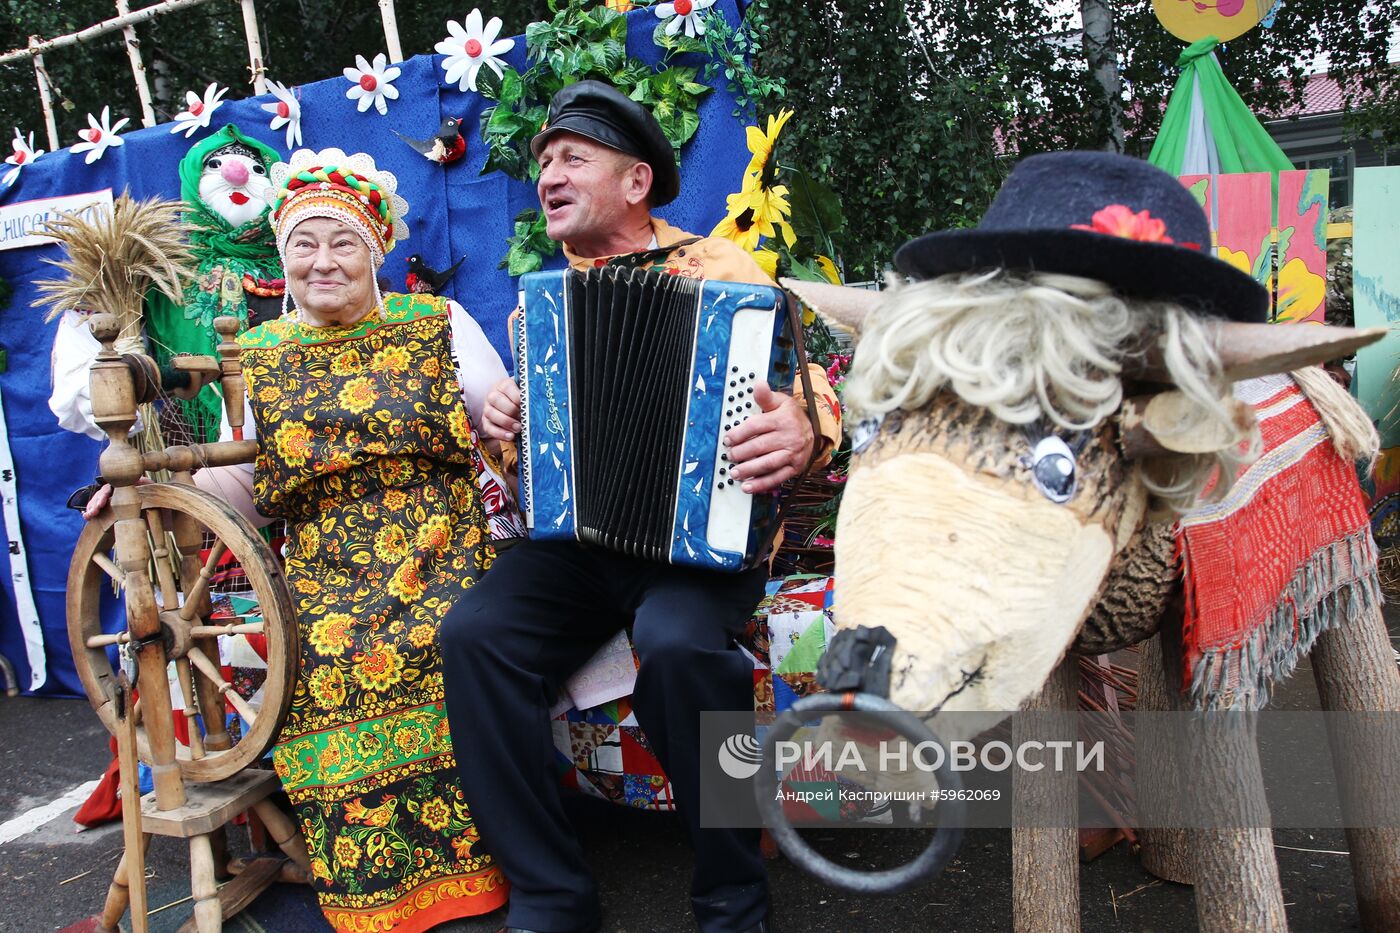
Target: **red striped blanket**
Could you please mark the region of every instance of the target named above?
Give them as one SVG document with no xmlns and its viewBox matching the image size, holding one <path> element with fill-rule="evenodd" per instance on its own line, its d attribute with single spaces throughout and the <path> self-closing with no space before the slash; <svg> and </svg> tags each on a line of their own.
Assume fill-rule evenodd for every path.
<svg viewBox="0 0 1400 933">
<path fill-rule="evenodd" d="M 1321 632 L 1354 618 L 1380 601 L 1375 544 L 1371 534 L 1366 503 L 1354 466 L 1338 456 L 1314 408 L 1290 376 L 1279 375 L 1237 383 L 1235 395 L 1254 406 L 1262 435 L 1262 455 L 1241 472 L 1234 487 L 1220 502 L 1201 507 L 1181 519 L 1177 540 L 1185 581 L 1184 686 L 1197 709 L 1233 708 L 1256 709 L 1266 704 L 1271 683 L 1288 675 Z"/>
</svg>

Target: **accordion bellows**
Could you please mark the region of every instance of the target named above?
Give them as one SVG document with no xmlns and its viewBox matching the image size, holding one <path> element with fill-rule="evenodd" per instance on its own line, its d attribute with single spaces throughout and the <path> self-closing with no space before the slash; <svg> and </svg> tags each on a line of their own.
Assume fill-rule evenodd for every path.
<svg viewBox="0 0 1400 933">
<path fill-rule="evenodd" d="M 653 560 L 736 572 L 756 562 L 776 513 L 776 497 L 748 495 L 731 477 L 722 434 L 759 410 L 753 398 L 755 384 L 766 379 L 775 389 L 791 384 L 795 366 L 783 291 L 773 287 L 702 280 L 643 270 L 606 267 L 591 270 L 535 273 L 522 277 L 523 311 L 516 323 L 517 378 L 522 392 L 521 497 L 532 539 L 576 539 Z"/>
</svg>

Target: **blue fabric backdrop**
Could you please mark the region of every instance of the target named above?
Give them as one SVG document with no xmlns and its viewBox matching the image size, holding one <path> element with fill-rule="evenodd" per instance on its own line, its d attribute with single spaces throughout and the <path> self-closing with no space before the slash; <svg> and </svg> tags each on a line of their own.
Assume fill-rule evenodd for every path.
<svg viewBox="0 0 1400 933">
<path fill-rule="evenodd" d="M 460 301 L 477 318 L 508 364 L 505 320 L 515 304 L 515 281 L 498 267 L 515 215 L 538 204 L 533 188 L 497 173 L 481 176 L 485 153 L 478 133 L 481 112 L 492 104 L 479 95 L 443 85 L 442 56 L 427 54 L 406 61 L 387 115 L 359 113 L 344 95 L 350 84 L 341 76 L 297 88 L 302 108 L 303 146 L 315 149 L 336 146 L 348 152 L 365 151 L 399 177 L 399 191 L 408 198 L 410 237 L 389 256 L 383 273 L 396 288 L 402 287 L 406 256 L 418 252 L 435 268 L 445 268 L 465 253 L 467 260 L 445 292 Z M 17 476 L 20 519 L 46 645 L 48 680 L 38 694 L 81 695 L 67 639 L 64 600 L 68 564 L 82 520 L 63 505 L 72 490 L 92 480 L 101 446 L 90 439 L 61 430 L 46 404 L 50 390 L 50 351 L 55 325 L 42 323 L 45 310 L 34 306 L 34 280 L 54 274 L 44 261 L 61 255 L 57 246 L 0 250 L 0 276 L 16 289 L 10 308 L 0 316 L 0 345 L 8 352 L 9 370 L 0 379 Z M 171 134 L 169 123 L 124 134 L 124 144 L 89 166 L 66 149 L 39 157 L 0 198 L 3 204 L 110 188 L 137 196 L 179 198 L 178 162 L 193 142 L 228 122 L 286 154 L 285 133 L 268 129 L 270 115 L 260 108 L 270 97 L 225 102 L 214 115 L 211 128 L 190 139 Z M 681 195 L 658 214 L 683 229 L 704 234 L 724 215 L 725 195 L 737 189 L 747 158 L 743 125 L 722 82 L 700 105 L 700 130 L 683 152 Z M 397 139 L 390 130 L 421 138 L 429 136 L 448 113 L 465 118 L 469 151 L 463 160 L 445 168 L 430 163 Z M 22 688 L 30 682 L 9 573 L 0 568 L 0 651 L 15 664 Z M 643 9 L 630 14 L 628 53 L 654 64 L 661 51 L 652 42 L 655 14 Z M 507 60 L 517 70 L 525 69 L 525 41 L 520 36 Z M 112 605 L 106 620 L 108 631 L 123 624 L 119 605 Z M 717 6 L 733 22 L 737 17 L 734 0 L 722 0 Z M 677 63 L 700 66 L 704 61 L 690 56 Z M 346 65 L 353 65 L 356 50 L 345 50 Z"/>
</svg>

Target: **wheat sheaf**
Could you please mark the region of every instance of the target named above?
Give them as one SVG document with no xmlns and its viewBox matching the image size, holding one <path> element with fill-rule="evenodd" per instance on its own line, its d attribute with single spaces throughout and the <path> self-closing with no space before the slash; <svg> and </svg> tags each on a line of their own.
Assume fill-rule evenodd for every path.
<svg viewBox="0 0 1400 933">
<path fill-rule="evenodd" d="M 183 202 L 156 198 L 137 201 L 124 193 L 114 201 L 111 210 L 97 209 L 89 218 L 73 212 L 61 212 L 58 219 L 45 222 L 44 233 L 66 246 L 66 259 L 46 261 L 64 273 L 63 277 L 37 281 L 39 303 L 49 307 L 45 320 L 50 321 L 68 309 L 116 314 L 121 324 L 119 340 L 140 337 L 144 297 L 155 287 L 173 302 L 181 303 L 184 286 L 193 279 L 195 262 L 187 241 L 190 227 L 182 221 Z"/>
</svg>

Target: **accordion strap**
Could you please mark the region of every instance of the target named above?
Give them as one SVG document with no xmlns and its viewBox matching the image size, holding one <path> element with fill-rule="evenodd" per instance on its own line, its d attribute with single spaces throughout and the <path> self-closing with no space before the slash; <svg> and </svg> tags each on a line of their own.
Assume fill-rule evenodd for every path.
<svg viewBox="0 0 1400 933">
<path fill-rule="evenodd" d="M 695 236 L 688 239 L 683 239 L 667 246 L 618 255 L 606 261 L 606 265 L 610 266 L 635 269 L 648 267 L 665 260 L 676 250 L 700 241 L 701 237 Z"/>
<path fill-rule="evenodd" d="M 817 460 L 821 438 L 820 421 L 817 410 L 805 347 L 804 335 L 796 303 L 791 296 L 785 294 L 786 311 L 792 332 L 797 359 L 798 374 L 801 380 L 808 419 L 812 432 L 812 449 L 806 464 L 785 496 L 762 544 L 755 552 L 755 562 L 769 559 L 775 538 L 785 522 L 790 505 L 810 474 L 813 465 Z"/>
</svg>

